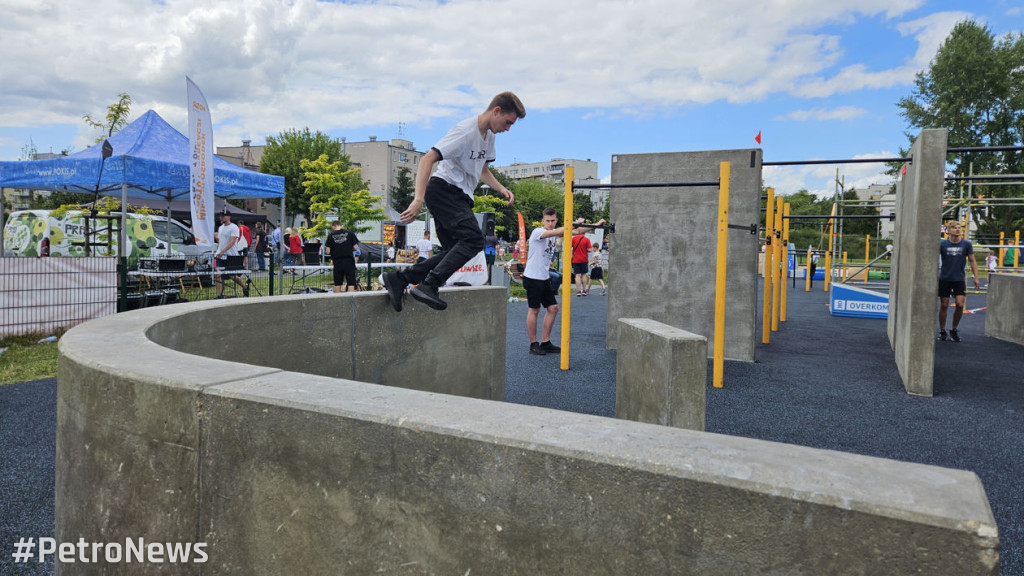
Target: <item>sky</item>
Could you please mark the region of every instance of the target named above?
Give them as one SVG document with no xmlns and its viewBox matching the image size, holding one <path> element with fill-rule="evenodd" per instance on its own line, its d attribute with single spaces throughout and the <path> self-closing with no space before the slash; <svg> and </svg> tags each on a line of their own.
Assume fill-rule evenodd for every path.
<svg viewBox="0 0 1024 576">
<path fill-rule="evenodd" d="M 510 89 L 522 99 L 528 115 L 497 139 L 497 165 L 567 158 L 597 161 L 600 178 L 609 181 L 614 154 L 762 148 L 764 161 L 893 157 L 906 145 L 908 128 L 895 104 L 912 93 L 914 75 L 925 69 L 956 22 L 969 18 L 986 26 L 998 37 L 1024 30 L 1024 10 L 1019 0 L 765 0 L 760 2 L 731 0 L 416 0 L 321 2 L 309 0 L 0 0 L 0 160 L 18 160 L 30 145 L 40 152 L 85 149 L 101 134 L 84 123 L 83 115 L 102 116 L 124 91 L 133 98 L 132 120 L 152 108 L 183 133 L 186 125 L 186 75 L 202 89 L 211 108 L 215 146 L 238 146 L 244 138 L 258 144 L 286 129 L 308 127 L 351 142 L 402 137 L 425 152 L 456 122 L 484 111 L 493 94 Z M 806 189 L 823 197 L 834 193 L 837 166 L 764 167 L 763 179 L 783 195 Z M 880 164 L 840 165 L 838 175 L 847 188 L 890 183 Z"/>
</svg>

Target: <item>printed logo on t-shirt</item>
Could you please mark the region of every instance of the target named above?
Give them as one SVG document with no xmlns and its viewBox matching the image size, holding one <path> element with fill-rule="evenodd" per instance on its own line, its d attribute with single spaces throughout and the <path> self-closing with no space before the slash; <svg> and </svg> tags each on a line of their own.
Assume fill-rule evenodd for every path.
<svg viewBox="0 0 1024 576">
<path fill-rule="evenodd" d="M 485 158 L 486 154 L 486 150 L 474 151 L 476 150 L 470 150 L 470 160 L 476 160 L 481 158 Z"/>
</svg>

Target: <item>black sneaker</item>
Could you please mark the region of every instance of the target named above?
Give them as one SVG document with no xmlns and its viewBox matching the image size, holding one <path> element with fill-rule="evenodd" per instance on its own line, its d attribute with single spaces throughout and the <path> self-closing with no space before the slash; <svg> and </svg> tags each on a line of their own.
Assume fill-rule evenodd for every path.
<svg viewBox="0 0 1024 576">
<path fill-rule="evenodd" d="M 959 336 L 958 331 L 955 329 L 951 329 L 949 334 L 951 338 L 954 342 L 959 342 L 962 340 Z"/>
<path fill-rule="evenodd" d="M 529 353 L 533 355 L 546 355 L 545 351 L 538 342 L 532 342 L 529 349 Z"/>
<path fill-rule="evenodd" d="M 246 288 L 243 288 L 243 296 L 245 297 L 249 297 L 250 295 L 250 290 L 248 287 L 244 287 Z"/>
<path fill-rule="evenodd" d="M 394 310 L 400 312 L 402 309 L 402 301 L 404 294 L 406 283 L 397 271 L 384 273 L 383 282 L 388 293 L 389 300 Z"/>
<path fill-rule="evenodd" d="M 561 348 L 552 344 L 551 341 L 548 341 L 540 343 L 539 347 L 543 352 L 548 353 L 561 353 Z"/>
<path fill-rule="evenodd" d="M 445 310 L 448 304 L 439 297 L 438 289 L 427 282 L 423 282 L 411 289 L 410 294 L 417 300 L 436 310 Z"/>
<path fill-rule="evenodd" d="M 943 341 L 947 340 L 947 332 L 944 330 L 940 330 L 939 334 L 938 339 Z"/>
</svg>

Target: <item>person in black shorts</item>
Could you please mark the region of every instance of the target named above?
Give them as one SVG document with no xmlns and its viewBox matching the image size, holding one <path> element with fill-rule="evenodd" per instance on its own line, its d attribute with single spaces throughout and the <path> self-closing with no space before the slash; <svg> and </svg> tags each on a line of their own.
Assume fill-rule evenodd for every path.
<svg viewBox="0 0 1024 576">
<path fill-rule="evenodd" d="M 961 338 L 957 329 L 965 308 L 966 291 L 965 264 L 970 263 L 975 287 L 980 289 L 977 266 L 973 251 L 972 243 L 962 237 L 960 223 L 952 220 L 946 226 L 947 238 L 940 241 L 940 263 L 938 296 L 940 300 L 940 307 L 938 316 L 940 328 L 938 340 L 947 340 L 947 333 L 945 329 L 950 296 L 954 296 L 955 306 L 951 329 L 948 335 L 954 342 L 960 342 Z"/>
<path fill-rule="evenodd" d="M 545 355 L 549 353 L 560 353 L 562 349 L 550 342 L 550 335 L 559 309 L 555 289 L 551 284 L 549 271 L 550 263 L 554 255 L 557 239 L 564 234 L 564 227 L 554 228 L 558 218 L 554 209 L 546 208 L 542 215 L 542 227 L 534 229 L 529 237 L 527 262 L 522 277 L 522 284 L 527 293 L 528 309 L 526 324 L 530 342 L 529 353 L 535 355 Z M 541 340 L 537 340 L 537 322 L 542 305 L 546 311 L 542 325 Z"/>
<path fill-rule="evenodd" d="M 358 239 L 354 232 L 343 229 L 339 221 L 333 221 L 332 230 L 328 235 L 325 250 L 329 251 L 333 262 L 333 292 L 342 292 L 342 285 L 346 284 L 348 292 L 355 291 L 358 283 L 354 253 L 358 245 Z"/>
</svg>

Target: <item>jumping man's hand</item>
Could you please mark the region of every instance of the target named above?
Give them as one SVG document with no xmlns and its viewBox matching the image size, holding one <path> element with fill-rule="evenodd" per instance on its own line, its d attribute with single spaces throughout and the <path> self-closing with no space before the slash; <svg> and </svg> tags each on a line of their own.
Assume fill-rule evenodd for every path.
<svg viewBox="0 0 1024 576">
<path fill-rule="evenodd" d="M 419 215 L 423 202 L 424 201 L 415 197 L 405 211 L 401 213 L 400 218 L 401 222 L 408 224 L 415 220 Z"/>
</svg>

